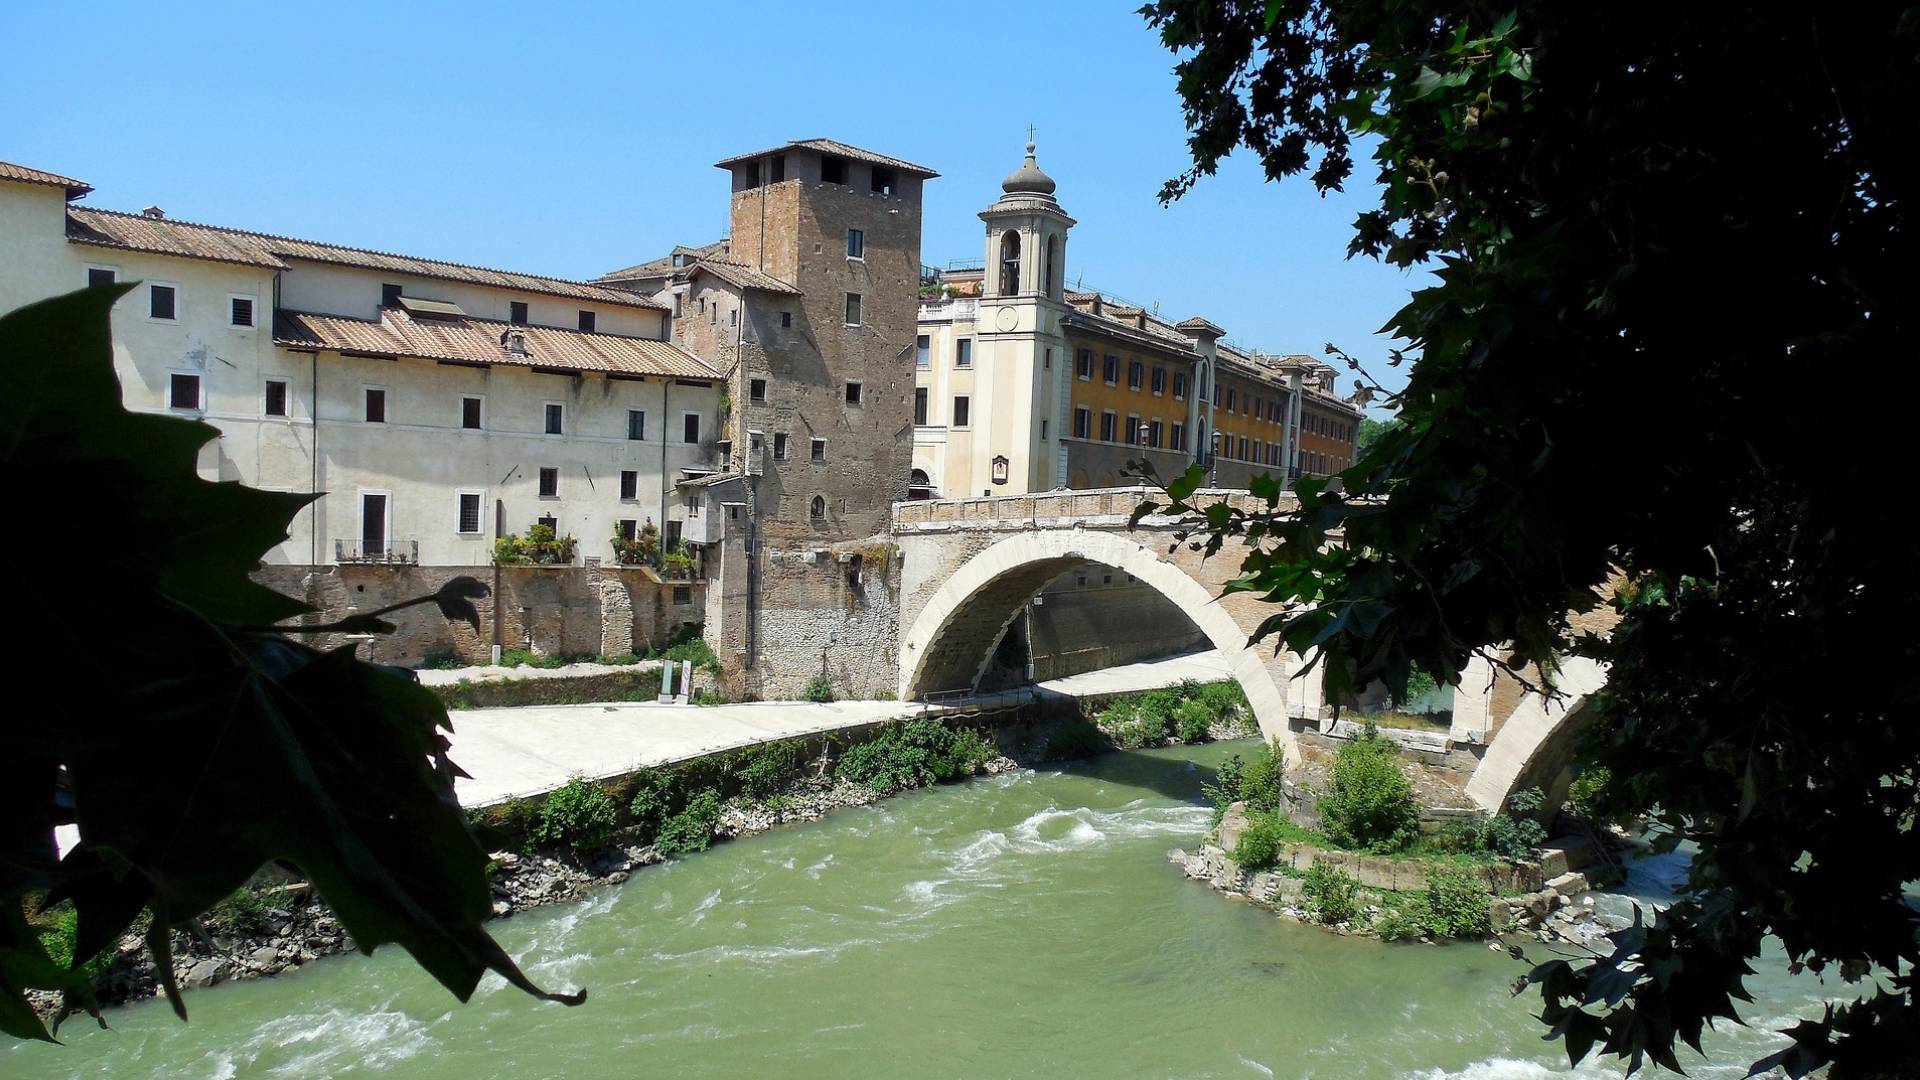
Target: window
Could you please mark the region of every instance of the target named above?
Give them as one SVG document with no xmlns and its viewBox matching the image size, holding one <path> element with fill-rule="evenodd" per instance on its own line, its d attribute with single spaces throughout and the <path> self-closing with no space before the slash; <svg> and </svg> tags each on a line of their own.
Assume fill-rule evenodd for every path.
<svg viewBox="0 0 1920 1080">
<path fill-rule="evenodd" d="M 672 313 L 674 318 L 681 318 L 684 314 L 684 305 L 685 293 L 677 291 L 673 293 L 673 309 Z"/>
<path fill-rule="evenodd" d="M 156 320 L 173 321 L 176 317 L 176 288 L 170 285 L 152 284 L 149 287 L 150 308 L 149 317 Z"/>
<path fill-rule="evenodd" d="M 773 443 L 773 455 L 776 460 L 786 460 L 788 456 L 788 435 L 784 433 L 775 433 Z"/>
<path fill-rule="evenodd" d="M 1121 441 L 1127 445 L 1136 445 L 1139 441 L 1140 420 L 1138 414 L 1129 414 L 1126 419 Z"/>
<path fill-rule="evenodd" d="M 691 586 L 674 586 L 672 590 L 672 603 L 677 606 L 684 606 L 691 603 Z"/>
<path fill-rule="evenodd" d="M 700 418 L 698 413 L 686 413 L 683 420 L 683 442 L 689 445 L 698 444 L 700 435 Z"/>
<path fill-rule="evenodd" d="M 541 467 L 538 471 L 538 495 L 542 498 L 558 498 L 558 479 L 559 471 L 557 467 Z"/>
<path fill-rule="evenodd" d="M 846 253 L 849 258 L 864 259 L 864 230 L 849 228 L 846 235 Z"/>
<path fill-rule="evenodd" d="M 962 428 L 968 427 L 970 423 L 970 397 L 963 395 L 953 397 L 952 411 L 950 421 L 952 426 Z"/>
<path fill-rule="evenodd" d="M 386 390 L 382 388 L 370 388 L 364 388 L 364 418 L 366 423 L 385 423 L 387 418 L 386 403 Z"/>
<path fill-rule="evenodd" d="M 1040 441 L 1045 442 L 1048 437 L 1048 418 L 1043 417 L 1041 420 L 1040 435 Z"/>
<path fill-rule="evenodd" d="M 645 441 L 645 427 L 646 413 L 641 410 L 627 410 L 626 436 L 629 441 Z"/>
<path fill-rule="evenodd" d="M 620 475 L 620 496 L 621 500 L 632 500 L 637 498 L 637 484 L 638 472 L 634 470 L 621 470 Z"/>
<path fill-rule="evenodd" d="M 781 324 L 782 328 L 790 328 L 792 325 L 792 315 L 790 311 L 783 311 L 781 314 Z"/>
<path fill-rule="evenodd" d="M 1152 370 L 1151 383 L 1151 392 L 1157 396 L 1164 394 L 1166 387 L 1166 371 L 1164 367 L 1157 366 Z"/>
<path fill-rule="evenodd" d="M 1107 354 L 1104 359 L 1103 372 L 1104 381 L 1109 385 L 1117 385 L 1119 374 L 1119 358 L 1112 354 Z"/>
<path fill-rule="evenodd" d="M 564 406 L 560 403 L 549 402 L 544 405 L 545 434 L 558 435 L 563 434 L 564 428 Z"/>
<path fill-rule="evenodd" d="M 1053 353 L 1053 349 L 1049 347 L 1044 350 L 1043 359 L 1043 370 L 1050 370 Z"/>
<path fill-rule="evenodd" d="M 861 324 L 861 311 L 862 301 L 861 294 L 855 293 L 847 293 L 846 298 L 844 323 L 850 326 L 857 326 Z"/>
<path fill-rule="evenodd" d="M 826 514 L 826 502 L 823 496 L 815 495 L 810 502 L 810 516 L 815 520 L 825 519 Z"/>
<path fill-rule="evenodd" d="M 1155 419 L 1150 422 L 1149 427 L 1147 445 L 1153 448 L 1161 447 L 1162 427 L 1162 421 Z"/>
<path fill-rule="evenodd" d="M 841 158 L 823 155 L 821 162 L 821 178 L 824 183 L 843 184 L 847 182 L 846 161 Z"/>
<path fill-rule="evenodd" d="M 1144 364 L 1139 361 L 1134 361 L 1129 364 L 1128 373 L 1128 385 L 1130 390 L 1139 391 L 1144 386 Z"/>
<path fill-rule="evenodd" d="M 478 492 L 459 492 L 458 496 L 457 511 L 457 532 L 464 534 L 477 534 L 481 532 L 482 494 Z"/>
<path fill-rule="evenodd" d="M 638 523 L 636 519 L 620 519 L 618 523 L 619 536 L 623 541 L 632 542 L 637 539 L 638 531 Z"/>
<path fill-rule="evenodd" d="M 1020 291 L 1020 268 L 1021 245 L 1019 234 L 1010 230 L 1003 234 L 1000 247 L 1000 263 L 1001 269 L 999 295 L 1014 295 Z"/>
<path fill-rule="evenodd" d="M 749 401 L 755 403 L 762 403 L 766 402 L 767 380 L 758 378 L 749 379 Z"/>
<path fill-rule="evenodd" d="M 955 363 L 956 367 L 965 368 L 971 367 L 971 353 L 972 339 L 968 338 L 957 339 L 956 346 L 956 354 Z"/>
<path fill-rule="evenodd" d="M 1177 400 L 1184 400 L 1186 396 L 1186 376 L 1182 373 L 1175 373 L 1172 382 L 1172 395 Z"/>
<path fill-rule="evenodd" d="M 201 376 L 196 374 L 172 373 L 169 378 L 169 407 L 175 409 L 198 411 L 201 407 Z"/>
<path fill-rule="evenodd" d="M 925 387 L 917 387 L 915 390 L 913 410 L 913 422 L 917 425 L 924 425 L 928 423 L 929 389 Z"/>
<path fill-rule="evenodd" d="M 1251 415 L 1257 419 L 1263 415 L 1263 400 L 1257 396 L 1252 397 Z"/>
<path fill-rule="evenodd" d="M 776 183 L 785 180 L 785 157 L 783 153 L 772 157 L 769 161 L 769 183 Z"/>
<path fill-rule="evenodd" d="M 483 398 L 476 396 L 463 396 L 461 408 L 461 428 L 467 430 L 480 430 L 483 426 Z"/>
<path fill-rule="evenodd" d="M 871 169 L 870 190 L 875 193 L 889 195 L 893 194 L 897 183 L 894 171 L 889 168 L 875 165 Z"/>
<path fill-rule="evenodd" d="M 1076 361 L 1077 377 L 1083 381 L 1091 380 L 1093 372 L 1093 357 L 1090 349 L 1078 349 Z"/>
<path fill-rule="evenodd" d="M 382 283 L 381 306 L 386 307 L 396 306 L 403 292 L 403 286 L 396 284 Z"/>
<path fill-rule="evenodd" d="M 527 302 L 514 301 L 510 303 L 510 323 L 523 325 L 529 323 L 529 311 Z"/>
<path fill-rule="evenodd" d="M 848 405 L 860 405 L 862 401 L 863 383 L 857 380 L 849 380 L 845 387 L 845 400 Z"/>
<path fill-rule="evenodd" d="M 1113 442 L 1115 438 L 1116 416 L 1113 411 L 1104 411 L 1101 418 L 1100 439 L 1106 442 Z"/>
<path fill-rule="evenodd" d="M 1170 424 L 1168 445 L 1171 450 L 1185 451 L 1184 424 L 1180 422 Z"/>
<path fill-rule="evenodd" d="M 814 462 L 825 462 L 826 439 L 819 437 L 812 437 L 810 441 L 810 460 Z"/>
<path fill-rule="evenodd" d="M 596 329 L 596 313 L 590 310 L 582 309 L 578 313 L 578 329 L 583 332 L 593 333 Z"/>
<path fill-rule="evenodd" d="M 1221 386 L 1216 382 L 1213 386 L 1212 400 L 1216 407 L 1220 406 L 1222 398 Z"/>
<path fill-rule="evenodd" d="M 930 337 L 926 335 L 919 335 L 916 339 L 916 367 L 921 368 L 930 368 Z"/>
<path fill-rule="evenodd" d="M 1248 460 L 1248 439 L 1244 436 L 1238 437 L 1238 452 L 1236 456 L 1239 460 Z"/>
<path fill-rule="evenodd" d="M 89 287 L 106 286 L 115 284 L 117 280 L 117 274 L 114 269 L 102 267 L 88 267 L 87 272 L 87 283 Z"/>
<path fill-rule="evenodd" d="M 255 324 L 254 318 L 255 298 L 249 295 L 231 295 L 229 299 L 230 326 L 241 328 L 252 328 Z"/>
<path fill-rule="evenodd" d="M 274 417 L 284 417 L 288 415 L 288 396 L 289 384 L 286 380 L 270 379 L 265 381 L 263 411 L 264 415 Z"/>
<path fill-rule="evenodd" d="M 1091 411 L 1086 407 L 1076 407 L 1074 411 L 1073 430 L 1074 437 L 1083 439 L 1089 437 L 1091 432 Z"/>
<path fill-rule="evenodd" d="M 1236 400 L 1236 392 L 1233 388 L 1226 391 L 1225 406 L 1225 411 L 1230 413 L 1235 410 Z"/>
</svg>

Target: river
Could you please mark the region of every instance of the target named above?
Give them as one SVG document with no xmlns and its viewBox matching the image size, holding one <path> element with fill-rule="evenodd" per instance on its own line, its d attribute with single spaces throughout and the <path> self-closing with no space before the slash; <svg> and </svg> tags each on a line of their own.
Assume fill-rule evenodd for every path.
<svg viewBox="0 0 1920 1080">
<path fill-rule="evenodd" d="M 1238 743 L 1115 754 L 1061 770 L 1025 771 L 919 792 L 742 840 L 647 870 L 578 904 L 537 910 L 494 925 L 495 933 L 535 978 L 553 987 L 589 986 L 591 1001 L 574 1009 L 534 1002 L 490 976 L 463 1007 L 396 950 L 321 961 L 298 973 L 188 993 L 193 1022 L 181 1025 L 162 1002 L 112 1011 L 107 1032 L 78 1017 L 65 1028 L 68 1046 L 10 1045 L 0 1056 L 0 1077 L 171 1078 L 378 1076 L 465 1079 L 566 1077 L 1276 1077 L 1516 1080 L 1619 1076 L 1619 1067 L 1591 1062 L 1574 1072 L 1529 1014 L 1538 999 L 1507 994 L 1522 965 L 1480 943 L 1433 947 L 1338 937 L 1220 897 L 1164 861 L 1167 848 L 1193 845 L 1208 824 L 1199 784 Z M 1777 1027 L 1823 1001 L 1821 983 L 1763 963 L 1748 1017 Z M 1781 1040 L 1747 1028 L 1709 1036 L 1710 1066 L 1687 1054 L 1692 1076 L 1734 1077 Z M 1638 863 L 1626 891 L 1658 899 L 1680 867 L 1670 856 Z"/>
</svg>

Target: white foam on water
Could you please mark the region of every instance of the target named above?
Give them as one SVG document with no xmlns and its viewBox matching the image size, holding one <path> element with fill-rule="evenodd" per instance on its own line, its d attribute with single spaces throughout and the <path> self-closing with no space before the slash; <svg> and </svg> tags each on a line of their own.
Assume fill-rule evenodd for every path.
<svg viewBox="0 0 1920 1080">
<path fill-rule="evenodd" d="M 1240 1063 L 1268 1078 L 1272 1078 L 1276 1075 L 1273 1069 L 1263 1064 L 1243 1056 L 1239 1059 Z"/>
<path fill-rule="evenodd" d="M 753 964 L 777 964 L 788 961 L 816 957 L 833 958 L 854 947 L 884 944 L 872 939 L 851 939 L 826 945 L 810 946 L 767 945 L 715 945 L 679 953 L 655 952 L 648 958 L 656 962 L 679 963 L 703 963 L 733 961 L 743 961 Z"/>
<path fill-rule="evenodd" d="M 298 1050 L 291 1058 L 268 1069 L 275 1075 L 304 1076 L 332 1075 L 355 1068 L 378 1071 L 421 1054 L 434 1044 L 425 1024 L 385 1006 L 355 1013 L 339 1008 L 280 1017 L 263 1024 L 249 1040 L 220 1061 L 214 1077 L 234 1076 L 240 1063 L 251 1067 L 270 1051 Z"/>
<path fill-rule="evenodd" d="M 718 903 L 722 892 L 716 888 L 691 909 L 687 916 L 681 921 L 690 926 L 697 925 L 704 920 L 707 911 Z"/>
<path fill-rule="evenodd" d="M 807 867 L 805 871 L 812 879 L 819 880 L 822 872 L 834 862 L 834 854 L 830 852 L 817 862 Z"/>
<path fill-rule="evenodd" d="M 1578 1069 L 1557 1068 L 1532 1060 L 1497 1057 L 1472 1063 L 1457 1072 L 1438 1068 L 1402 1074 L 1402 1080 L 1566 1080 L 1572 1078 L 1599 1080 L 1615 1080 L 1620 1074 L 1619 1070 L 1594 1065 L 1591 1058 Z"/>
</svg>

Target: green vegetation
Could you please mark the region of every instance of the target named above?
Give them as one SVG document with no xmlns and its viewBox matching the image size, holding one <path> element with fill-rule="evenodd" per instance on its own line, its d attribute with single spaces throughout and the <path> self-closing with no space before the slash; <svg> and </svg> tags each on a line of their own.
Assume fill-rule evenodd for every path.
<svg viewBox="0 0 1920 1080">
<path fill-rule="evenodd" d="M 1326 792 L 1316 804 L 1329 836 L 1341 847 L 1383 853 L 1402 850 L 1418 836 L 1418 817 L 1411 783 L 1397 762 L 1397 745 L 1369 728 L 1341 747 L 1334 763 Z"/>
<path fill-rule="evenodd" d="M 1316 921 L 1329 925 L 1349 922 L 1358 912 L 1357 881 L 1342 870 L 1317 862 L 1307 870 L 1303 878 L 1302 898 L 1305 908 Z"/>
<path fill-rule="evenodd" d="M 1328 846 L 1328 838 L 1323 833 L 1300 826 L 1280 814 L 1266 811 L 1253 811 L 1249 813 L 1249 826 L 1243 833 L 1230 858 L 1244 869 L 1257 871 L 1276 867 L 1281 851 L 1289 844 L 1301 844 L 1323 847 Z"/>
<path fill-rule="evenodd" d="M 813 676 L 807 683 L 803 693 L 803 700 L 810 702 L 822 703 L 834 701 L 834 691 L 831 677 L 825 674 Z"/>
<path fill-rule="evenodd" d="M 975 774 L 997 751 L 989 738 L 972 729 L 952 729 L 933 719 L 919 718 L 887 725 L 876 738 L 849 748 L 840 758 L 835 774 L 848 781 L 885 793 Z"/>
<path fill-rule="evenodd" d="M 236 890 L 212 909 L 206 917 L 206 921 L 224 926 L 236 933 L 244 935 L 261 933 L 269 929 L 271 905 L 265 893 L 248 885 Z"/>
<path fill-rule="evenodd" d="M 763 800 L 777 793 L 799 773 L 803 763 L 803 741 L 791 740 L 747 747 L 733 756 L 732 771 L 742 795 L 754 800 Z"/>
<path fill-rule="evenodd" d="M 704 789 L 690 797 L 683 809 L 665 819 L 654 838 L 654 849 L 662 855 L 669 856 L 705 850 L 709 847 L 720 817 L 721 801 L 718 792 L 712 789 Z"/>
<path fill-rule="evenodd" d="M 49 959 L 62 970 L 74 969 L 74 951 L 78 933 L 78 914 L 72 902 L 63 902 L 44 914 L 39 920 L 38 941 Z M 105 972 L 113 960 L 113 947 L 104 947 L 80 964 L 78 970 L 89 983 Z"/>
<path fill-rule="evenodd" d="M 501 565 L 570 565 L 577 550 L 577 541 L 572 535 L 556 536 L 552 528 L 544 524 L 535 524 L 529 528 L 524 538 L 517 534 L 508 534 L 495 540 L 494 560 Z"/>
<path fill-rule="evenodd" d="M 1129 748 L 1160 746 L 1175 738 L 1190 744 L 1207 740 L 1215 723 L 1247 723 L 1252 717 L 1239 683 L 1231 680 L 1202 684 L 1188 679 L 1179 683 L 1162 689 L 1113 697 L 1096 717 L 1096 724 L 1118 747 Z"/>
<path fill-rule="evenodd" d="M 715 706 L 725 704 L 725 698 L 715 689 L 703 687 L 693 692 L 689 697 L 689 702 L 694 705 L 701 706 Z"/>
<path fill-rule="evenodd" d="M 1347 253 L 1377 258 L 1422 279 L 1407 306 L 1386 321 L 1386 360 L 1406 374 L 1388 389 L 1366 373 L 1369 360 L 1327 348 L 1399 423 L 1371 440 L 1335 491 L 1308 477 L 1282 502 L 1275 482 L 1255 477 L 1253 505 L 1192 505 L 1203 469 L 1171 481 L 1168 501 L 1201 548 L 1245 557 L 1232 588 L 1275 605 L 1265 626 L 1293 652 L 1318 647 L 1329 699 L 1378 679 L 1398 689 L 1413 668 L 1452 674 L 1477 650 L 1498 649 L 1520 672 L 1604 663 L 1608 680 L 1575 771 L 1605 765 L 1623 792 L 1608 809 L 1646 814 L 1662 841 L 1695 846 L 1682 892 L 1606 955 L 1551 959 L 1531 973 L 1544 1024 L 1576 1064 L 1594 1050 L 1678 1072 L 1677 1047 L 1735 1012 L 1755 962 L 1842 973 L 1831 1010 L 1791 1028 L 1792 1045 L 1752 1069 L 1801 1075 L 1831 1062 L 1835 1076 L 1920 1076 L 1920 979 L 1868 975 L 1920 966 L 1908 883 L 1920 879 L 1920 848 L 1911 837 L 1920 768 L 1920 671 L 1907 625 L 1916 588 L 1913 540 L 1874 499 L 1837 495 L 1833 461 L 1805 451 L 1803 423 L 1822 377 L 1848 373 L 1886 402 L 1913 400 L 1920 369 L 1900 361 L 1915 340 L 1913 103 L 1920 98 L 1920 15 L 1905 5 L 1640 5 L 1149 1 L 1144 13 L 1171 53 L 1192 162 L 1162 192 L 1177 199 L 1238 150 L 1271 179 L 1338 191 L 1364 165 Z M 1848 429 L 1847 472 L 1897 478 L 1912 449 L 1899 425 L 1866 421 Z M 1650 414 L 1687 418 L 1662 431 L 1653 463 L 1622 465 L 1620 418 Z"/>
<path fill-rule="evenodd" d="M 618 822 L 618 805 L 602 788 L 577 775 L 549 795 L 539 811 L 531 833 L 532 839 L 542 843 L 565 846 L 576 851 L 591 851 L 606 847 Z"/>
<path fill-rule="evenodd" d="M 1285 802 L 1284 793 L 1285 759 L 1277 743 L 1268 741 L 1246 766 L 1240 784 L 1239 798 L 1243 799 L 1251 809 L 1280 812 Z"/>
<path fill-rule="evenodd" d="M 1429 920 L 1428 925 L 1431 936 L 1456 938 L 1475 938 L 1485 936 L 1490 930 L 1488 891 L 1483 881 L 1469 868 L 1444 864 L 1433 864 L 1426 867 L 1426 886 L 1424 898 Z"/>
<path fill-rule="evenodd" d="M 1209 827 L 1218 826 L 1230 804 L 1241 799 L 1244 782 L 1245 761 L 1237 754 L 1233 754 L 1216 766 L 1215 776 L 1212 783 L 1203 782 L 1202 787 L 1203 792 L 1213 804 L 1214 808 Z"/>
<path fill-rule="evenodd" d="M 1108 738 L 1093 721 L 1081 716 L 1075 716 L 1062 721 L 1049 735 L 1044 756 L 1049 759 L 1076 759 L 1094 756 L 1111 748 Z"/>
<path fill-rule="evenodd" d="M 1509 796 L 1507 810 L 1486 817 L 1481 825 L 1477 837 L 1476 849 L 1509 859 L 1523 859 L 1546 840 L 1546 830 L 1533 815 L 1539 811 L 1544 802 L 1544 795 L 1537 786 L 1516 792 Z"/>
</svg>

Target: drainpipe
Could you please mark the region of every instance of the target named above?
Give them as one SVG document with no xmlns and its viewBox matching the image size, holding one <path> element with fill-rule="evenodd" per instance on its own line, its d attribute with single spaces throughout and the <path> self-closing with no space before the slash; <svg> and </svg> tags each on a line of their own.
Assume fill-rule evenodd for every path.
<svg viewBox="0 0 1920 1080">
<path fill-rule="evenodd" d="M 1287 484 L 1289 490 L 1298 474 L 1300 451 L 1300 429 L 1302 414 L 1301 406 L 1302 374 L 1295 370 L 1288 379 L 1289 399 L 1287 432 L 1288 440 Z"/>
<path fill-rule="evenodd" d="M 502 576 L 498 556 L 497 542 L 504 534 L 504 500 L 496 498 L 495 531 L 496 546 L 492 574 L 492 639 L 490 655 L 490 662 L 496 666 L 500 665 L 504 641 L 502 614 L 504 599 L 502 592 Z"/>
<path fill-rule="evenodd" d="M 310 476 L 310 492 L 318 492 L 318 469 L 320 457 L 320 419 L 318 383 L 318 350 L 310 353 L 312 396 L 310 400 L 310 415 L 312 424 Z M 310 504 L 310 566 L 317 566 L 319 549 L 318 522 L 320 515 L 320 506 L 318 502 Z"/>
<path fill-rule="evenodd" d="M 668 494 L 667 433 L 670 424 L 669 407 L 672 380 L 671 376 L 663 378 L 662 413 L 662 423 L 660 427 L 661 445 L 660 465 L 661 477 L 661 494 L 658 530 L 661 556 L 665 553 Z"/>
</svg>

